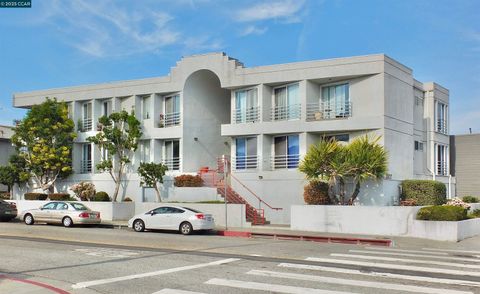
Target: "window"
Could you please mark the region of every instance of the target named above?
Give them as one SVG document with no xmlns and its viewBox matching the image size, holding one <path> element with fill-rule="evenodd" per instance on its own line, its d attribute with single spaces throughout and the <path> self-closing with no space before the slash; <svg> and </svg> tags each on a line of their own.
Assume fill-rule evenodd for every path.
<svg viewBox="0 0 480 294">
<path fill-rule="evenodd" d="M 179 170 L 180 168 L 180 144 L 179 140 L 166 140 L 164 144 L 164 148 L 165 152 L 164 157 L 164 163 L 169 169 L 170 170 Z"/>
<path fill-rule="evenodd" d="M 83 144 L 82 147 L 82 151 L 81 168 L 80 173 L 88 173 L 92 172 L 92 159 L 91 161 L 92 155 L 92 145 L 90 144 Z"/>
<path fill-rule="evenodd" d="M 447 161 L 448 155 L 447 153 L 448 147 L 444 145 L 440 144 L 434 144 L 436 145 L 435 149 L 436 157 L 436 169 L 437 175 L 441 175 L 446 176 L 448 173 L 448 166 Z"/>
<path fill-rule="evenodd" d="M 424 150 L 424 146 L 423 142 L 418 141 L 414 141 L 414 150 L 417 151 L 422 151 Z"/>
<path fill-rule="evenodd" d="M 174 96 L 165 97 L 164 106 L 165 112 L 161 119 L 162 120 L 165 127 L 180 125 L 180 96 L 178 95 L 172 95 Z"/>
<path fill-rule="evenodd" d="M 257 92 L 256 87 L 251 89 L 241 90 L 235 92 L 235 106 L 234 119 L 235 123 L 255 122 L 259 120 L 259 112 Z"/>
<path fill-rule="evenodd" d="M 68 117 L 69 119 L 73 119 L 73 107 L 71 102 L 69 103 L 67 103 L 67 109 Z"/>
<path fill-rule="evenodd" d="M 42 208 L 44 210 L 51 210 L 55 209 L 57 202 L 53 202 L 45 204 Z"/>
<path fill-rule="evenodd" d="M 424 100 L 422 97 L 416 96 L 415 97 L 415 105 L 418 106 L 423 106 Z"/>
<path fill-rule="evenodd" d="M 143 162 L 150 162 L 150 140 L 142 140 L 139 145 L 140 161 Z"/>
<path fill-rule="evenodd" d="M 150 213 L 159 214 L 163 214 L 168 213 L 168 211 L 169 207 L 160 207 L 158 208 L 157 208 L 151 211 Z"/>
<path fill-rule="evenodd" d="M 80 211 L 88 210 L 88 208 L 84 205 L 80 203 L 71 203 L 72 206 L 75 210 Z"/>
<path fill-rule="evenodd" d="M 102 116 L 109 116 L 111 114 L 112 110 L 112 105 L 110 100 L 107 100 L 102 102 Z"/>
<path fill-rule="evenodd" d="M 300 119 L 301 109 L 300 99 L 299 94 L 299 84 L 298 83 L 275 88 L 274 91 L 274 107 L 272 112 L 272 116 L 273 120 L 285 120 Z"/>
<path fill-rule="evenodd" d="M 349 134 L 339 134 L 337 135 L 327 135 L 323 137 L 324 139 L 328 141 L 333 139 L 339 142 L 349 142 Z"/>
<path fill-rule="evenodd" d="M 238 170 L 249 169 L 253 169 L 257 168 L 257 137 L 243 137 L 236 139 L 236 152 L 234 168 Z"/>
<path fill-rule="evenodd" d="M 285 168 L 297 168 L 299 161 L 299 135 L 289 135 L 287 136 L 282 136 L 274 137 L 274 148 L 273 167 L 274 169 Z"/>
<path fill-rule="evenodd" d="M 184 213 L 184 210 L 179 209 L 177 208 L 171 207 L 167 207 L 167 213 Z"/>
<path fill-rule="evenodd" d="M 436 120 L 436 131 L 445 134 L 447 134 L 447 105 L 443 103 L 440 102 L 436 102 L 436 108 L 435 112 Z"/>
<path fill-rule="evenodd" d="M 92 129 L 92 103 L 90 102 L 86 103 L 85 102 L 82 106 L 82 119 L 81 123 L 82 123 L 80 130 L 84 132 L 93 130 Z"/>
<path fill-rule="evenodd" d="M 56 210 L 66 210 L 68 209 L 68 205 L 65 203 L 58 203 L 56 207 Z"/>
<path fill-rule="evenodd" d="M 143 96 L 141 102 L 142 102 L 141 106 L 142 108 L 142 118 L 145 119 L 149 119 L 151 118 L 150 107 L 150 103 L 151 99 L 150 95 L 146 96 Z"/>
<path fill-rule="evenodd" d="M 349 84 L 342 84 L 340 85 L 328 86 L 322 88 L 322 96 L 320 106 L 320 111 L 324 119 L 342 118 L 351 116 L 351 108 L 349 92 Z"/>
</svg>

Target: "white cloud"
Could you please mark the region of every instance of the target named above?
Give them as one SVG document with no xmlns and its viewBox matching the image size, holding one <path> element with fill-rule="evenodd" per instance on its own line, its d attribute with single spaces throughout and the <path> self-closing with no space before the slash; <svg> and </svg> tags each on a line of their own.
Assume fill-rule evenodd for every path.
<svg viewBox="0 0 480 294">
<path fill-rule="evenodd" d="M 240 36 L 255 35 L 262 35 L 269 29 L 266 27 L 257 27 L 253 25 L 249 25 L 251 26 L 247 26 L 244 30 L 240 32 Z"/>
<path fill-rule="evenodd" d="M 257 21 L 273 19 L 280 19 L 286 22 L 298 22 L 299 20 L 297 13 L 300 11 L 304 4 L 304 0 L 283 0 L 281 1 L 266 1 L 244 9 L 239 10 L 236 14 L 235 21 L 244 22 Z"/>
</svg>

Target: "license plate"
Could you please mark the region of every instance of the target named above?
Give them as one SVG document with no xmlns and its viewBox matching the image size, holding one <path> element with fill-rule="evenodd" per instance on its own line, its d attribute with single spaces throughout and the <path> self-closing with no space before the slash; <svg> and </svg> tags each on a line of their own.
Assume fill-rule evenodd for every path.
<svg viewBox="0 0 480 294">
<path fill-rule="evenodd" d="M 11 214 L 11 212 L 9 211 L 5 211 L 5 214 Z"/>
<path fill-rule="evenodd" d="M 211 221 L 213 219 L 211 217 L 207 217 L 207 221 Z"/>
</svg>

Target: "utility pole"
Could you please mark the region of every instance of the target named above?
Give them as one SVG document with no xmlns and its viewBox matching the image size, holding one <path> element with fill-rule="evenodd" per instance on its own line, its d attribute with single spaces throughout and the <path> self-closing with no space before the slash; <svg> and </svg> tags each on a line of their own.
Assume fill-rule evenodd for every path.
<svg viewBox="0 0 480 294">
<path fill-rule="evenodd" d="M 228 230 L 228 220 L 227 222 L 228 217 L 228 213 L 227 196 L 227 178 L 228 172 L 227 167 L 228 167 L 227 163 L 227 159 L 226 155 L 223 155 L 223 160 L 224 178 L 224 192 L 225 198 L 224 196 L 225 210 L 225 230 Z"/>
</svg>

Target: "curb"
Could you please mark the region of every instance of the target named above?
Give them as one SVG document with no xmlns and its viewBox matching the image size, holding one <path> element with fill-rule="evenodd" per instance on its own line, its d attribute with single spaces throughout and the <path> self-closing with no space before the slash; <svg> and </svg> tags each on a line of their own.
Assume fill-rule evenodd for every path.
<svg viewBox="0 0 480 294">
<path fill-rule="evenodd" d="M 326 236 L 319 236 L 297 235 L 284 234 L 266 233 L 258 233 L 242 231 L 217 231 L 217 235 L 221 236 L 230 237 L 255 238 L 272 238 L 278 240 L 286 240 L 307 241 L 325 243 L 335 243 L 350 244 L 369 245 L 378 246 L 389 247 L 393 245 L 393 240 L 389 239 L 379 239 L 357 238 L 340 237 Z"/>
</svg>

